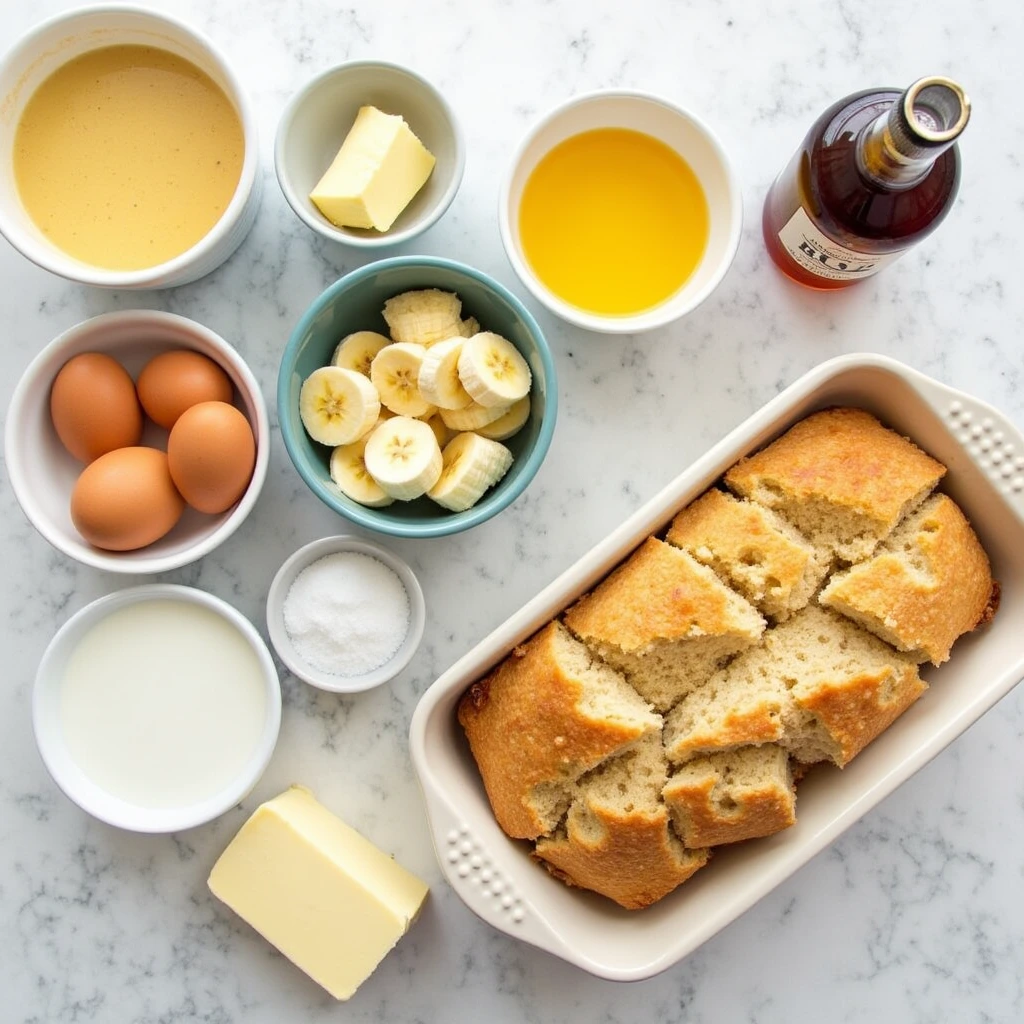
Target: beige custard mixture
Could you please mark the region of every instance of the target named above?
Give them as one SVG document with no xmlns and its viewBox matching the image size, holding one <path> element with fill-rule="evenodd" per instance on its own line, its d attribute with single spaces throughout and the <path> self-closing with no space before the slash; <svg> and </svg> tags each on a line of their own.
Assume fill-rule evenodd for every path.
<svg viewBox="0 0 1024 1024">
<path fill-rule="evenodd" d="M 232 102 L 210 77 L 186 60 L 159 48 L 120 44 L 88 52 L 64 64 L 41 84 L 27 104 L 16 129 L 13 158 L 15 177 L 21 200 L 33 222 L 56 247 L 87 264 L 108 269 L 135 270 L 155 266 L 183 253 L 204 237 L 224 213 L 239 183 L 244 153 L 243 128 Z"/>
</svg>

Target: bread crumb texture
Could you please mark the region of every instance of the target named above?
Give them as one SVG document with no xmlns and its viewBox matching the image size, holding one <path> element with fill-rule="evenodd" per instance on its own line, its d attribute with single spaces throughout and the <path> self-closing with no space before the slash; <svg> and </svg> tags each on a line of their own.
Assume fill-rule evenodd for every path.
<svg viewBox="0 0 1024 1024">
<path fill-rule="evenodd" d="M 722 482 L 676 514 L 662 538 L 649 536 L 609 575 L 465 692 L 457 709 L 496 818 L 508 836 L 535 841 L 533 854 L 557 879 L 602 894 L 628 909 L 640 909 L 664 897 L 707 863 L 712 847 L 764 838 L 796 823 L 796 779 L 820 761 L 843 767 L 926 691 L 918 663 L 942 663 L 959 636 L 990 621 L 999 601 L 986 554 L 963 512 L 948 495 L 933 492 L 946 468 L 864 410 L 838 407 L 813 414 L 727 472 Z"/>
</svg>

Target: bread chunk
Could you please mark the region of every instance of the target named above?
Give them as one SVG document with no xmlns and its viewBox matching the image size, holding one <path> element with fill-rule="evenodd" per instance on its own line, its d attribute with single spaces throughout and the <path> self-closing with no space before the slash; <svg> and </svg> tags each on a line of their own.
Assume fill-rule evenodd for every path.
<svg viewBox="0 0 1024 1024">
<path fill-rule="evenodd" d="M 835 408 L 811 415 L 798 423 L 766 448 L 742 460 L 725 474 L 725 483 L 733 492 L 778 511 L 816 546 L 826 548 L 845 561 L 854 562 L 870 556 L 879 542 L 886 538 L 904 516 L 928 496 L 945 473 L 945 468 L 901 435 L 883 426 L 875 417 L 861 409 Z"/>
<path fill-rule="evenodd" d="M 765 627 L 764 620 L 748 602 L 723 585 L 713 572 L 680 550 L 652 537 L 647 539 L 624 563 L 565 613 L 564 622 L 572 632 L 604 660 L 621 671 L 636 690 L 659 711 L 666 711 L 687 693 L 703 683 L 725 659 L 755 643 Z"/>
<path fill-rule="evenodd" d="M 767 743 L 760 746 L 749 746 L 692 760 L 683 765 L 664 787 L 663 794 L 677 834 L 687 848 L 701 848 L 771 835 L 795 823 L 795 792 L 787 752 L 775 744 Z"/>
<path fill-rule="evenodd" d="M 659 735 L 647 736 L 627 752 L 608 761 L 580 780 L 563 828 L 552 837 L 537 841 L 535 856 L 558 877 L 572 885 L 596 891 L 628 909 L 641 909 L 659 900 L 689 878 L 708 861 L 708 850 L 686 850 L 669 827 L 669 813 L 659 797 L 667 776 L 667 766 Z"/>
<path fill-rule="evenodd" d="M 738 591 L 763 614 L 781 620 L 807 605 L 824 578 L 831 560 L 827 551 L 819 552 L 791 526 L 765 506 L 734 497 L 723 491 L 712 488 L 675 517 L 666 535 L 668 542 L 686 551 L 721 577 L 724 582 Z"/>
<path fill-rule="evenodd" d="M 897 652 L 847 619 L 812 604 L 765 634 L 762 645 L 741 655 L 704 686 L 687 697 L 666 717 L 664 735 L 669 759 L 682 763 L 696 756 L 753 744 L 777 742 L 804 764 L 828 759 L 842 768 L 926 690 L 913 660 Z"/>
<path fill-rule="evenodd" d="M 465 731 L 498 823 L 510 837 L 532 839 L 553 830 L 568 808 L 575 780 L 606 758 L 620 752 L 646 734 L 659 732 L 662 720 L 614 670 L 600 662 L 556 621 L 519 646 L 485 678 L 471 686 L 459 703 L 458 718 Z"/>
<path fill-rule="evenodd" d="M 834 575 L 820 597 L 820 603 L 845 615 L 909 656 L 938 665 L 947 660 L 954 641 L 984 620 L 994 591 L 989 561 L 966 517 L 950 497 L 937 493 L 902 523 L 871 559 Z"/>
</svg>

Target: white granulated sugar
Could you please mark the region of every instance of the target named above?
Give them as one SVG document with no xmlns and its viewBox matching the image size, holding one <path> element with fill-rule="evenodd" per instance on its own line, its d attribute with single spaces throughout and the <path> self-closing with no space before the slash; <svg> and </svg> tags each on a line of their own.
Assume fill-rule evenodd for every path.
<svg viewBox="0 0 1024 1024">
<path fill-rule="evenodd" d="M 400 579 L 392 569 L 372 556 L 356 552 L 341 552 L 320 558 L 297 575 L 285 598 L 283 612 L 285 629 L 299 657 L 311 667 L 329 674 L 349 677 L 362 675 L 383 666 L 398 650 L 407 635 L 410 621 L 409 597 Z"/>
</svg>

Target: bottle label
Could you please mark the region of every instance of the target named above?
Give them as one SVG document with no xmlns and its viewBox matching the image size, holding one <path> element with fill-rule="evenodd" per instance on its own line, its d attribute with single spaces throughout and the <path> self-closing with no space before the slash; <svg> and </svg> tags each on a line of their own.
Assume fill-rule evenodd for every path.
<svg viewBox="0 0 1024 1024">
<path fill-rule="evenodd" d="M 798 265 L 807 271 L 825 279 L 841 281 L 853 281 L 871 276 L 896 260 L 904 250 L 880 254 L 859 253 L 836 242 L 819 230 L 801 205 L 777 234 L 781 244 Z"/>
</svg>

